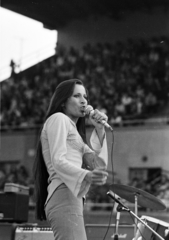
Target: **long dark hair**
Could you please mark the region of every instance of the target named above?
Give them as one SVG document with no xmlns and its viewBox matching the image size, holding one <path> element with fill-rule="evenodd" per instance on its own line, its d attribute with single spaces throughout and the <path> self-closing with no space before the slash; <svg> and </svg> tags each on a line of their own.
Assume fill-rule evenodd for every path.
<svg viewBox="0 0 169 240">
<path fill-rule="evenodd" d="M 42 147 L 41 143 L 40 136 L 39 137 L 38 144 L 36 154 L 34 165 L 33 167 L 34 177 L 35 190 L 36 214 L 37 219 L 42 220 L 46 220 L 46 217 L 44 209 L 44 205 L 46 201 L 48 192 L 47 191 L 48 183 L 48 179 L 49 175 L 47 171 L 42 152 Z M 75 84 L 79 84 L 84 86 L 82 81 L 81 81 L 77 79 L 71 79 L 60 83 L 56 88 L 54 93 L 52 97 L 45 118 L 45 122 L 47 118 L 48 118 L 53 114 L 59 112 L 63 112 L 63 108 L 62 106 L 73 93 L 75 85 Z M 77 129 L 85 143 L 86 141 L 85 119 L 83 116 L 83 118 L 79 118 L 76 125 L 77 125 Z M 40 133 L 41 135 L 41 130 Z"/>
</svg>

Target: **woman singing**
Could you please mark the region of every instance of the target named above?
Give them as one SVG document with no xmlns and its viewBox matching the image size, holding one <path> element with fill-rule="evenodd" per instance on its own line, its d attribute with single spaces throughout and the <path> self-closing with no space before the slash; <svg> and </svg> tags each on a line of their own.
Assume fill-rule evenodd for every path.
<svg viewBox="0 0 169 240">
<path fill-rule="evenodd" d="M 55 240 L 87 240 L 83 216 L 83 207 L 84 197 L 89 190 L 91 184 L 102 185 L 106 183 L 108 173 L 106 171 L 108 161 L 108 157 L 105 127 L 99 122 L 103 120 L 107 121 L 107 116 L 96 109 L 93 114 L 89 118 L 94 127 L 90 140 L 91 147 L 88 146 L 86 141 L 85 120 L 86 111 L 85 110 L 88 103 L 88 96 L 87 92 L 81 80 L 76 79 L 72 79 L 60 83 L 56 88 L 51 100 L 41 132 L 34 167 L 36 199 L 36 208 L 37 218 L 41 220 L 48 220 L 53 231 Z"/>
</svg>

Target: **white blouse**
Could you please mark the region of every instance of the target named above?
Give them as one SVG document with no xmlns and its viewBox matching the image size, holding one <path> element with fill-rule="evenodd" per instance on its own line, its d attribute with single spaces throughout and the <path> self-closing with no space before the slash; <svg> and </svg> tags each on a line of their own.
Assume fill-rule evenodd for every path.
<svg viewBox="0 0 169 240">
<path fill-rule="evenodd" d="M 60 184 L 64 183 L 72 192 L 76 197 L 80 198 L 84 196 L 88 191 L 91 184 L 84 179 L 89 170 L 81 168 L 84 161 L 87 164 L 89 169 L 91 170 L 99 166 L 107 168 L 108 160 L 107 142 L 105 136 L 104 138 L 102 146 L 101 145 L 97 134 L 95 130 L 92 133 L 90 140 L 92 150 L 88 145 L 84 143 L 80 135 L 77 130 L 76 125 L 68 116 L 64 114 L 59 112 L 52 115 L 47 119 L 44 125 L 42 130 L 41 137 L 42 149 L 43 155 L 49 176 L 48 181 L 48 196 L 46 202 L 47 202 L 55 190 Z"/>
</svg>

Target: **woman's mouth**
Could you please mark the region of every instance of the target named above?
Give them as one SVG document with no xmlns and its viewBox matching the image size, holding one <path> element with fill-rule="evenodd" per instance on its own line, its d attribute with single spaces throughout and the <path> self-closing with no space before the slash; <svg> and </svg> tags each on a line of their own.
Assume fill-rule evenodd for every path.
<svg viewBox="0 0 169 240">
<path fill-rule="evenodd" d="M 83 108 L 82 106 L 80 110 L 82 114 L 86 114 L 86 109 L 85 111 L 86 107 L 84 105 Z"/>
</svg>

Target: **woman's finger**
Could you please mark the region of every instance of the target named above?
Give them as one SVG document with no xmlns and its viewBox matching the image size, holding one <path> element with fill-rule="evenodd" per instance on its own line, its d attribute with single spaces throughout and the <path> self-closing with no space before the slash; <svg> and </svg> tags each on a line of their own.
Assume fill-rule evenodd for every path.
<svg viewBox="0 0 169 240">
<path fill-rule="evenodd" d="M 106 171 L 98 169 L 94 169 L 93 172 L 93 174 L 100 176 L 108 176 L 108 173 Z"/>
</svg>

